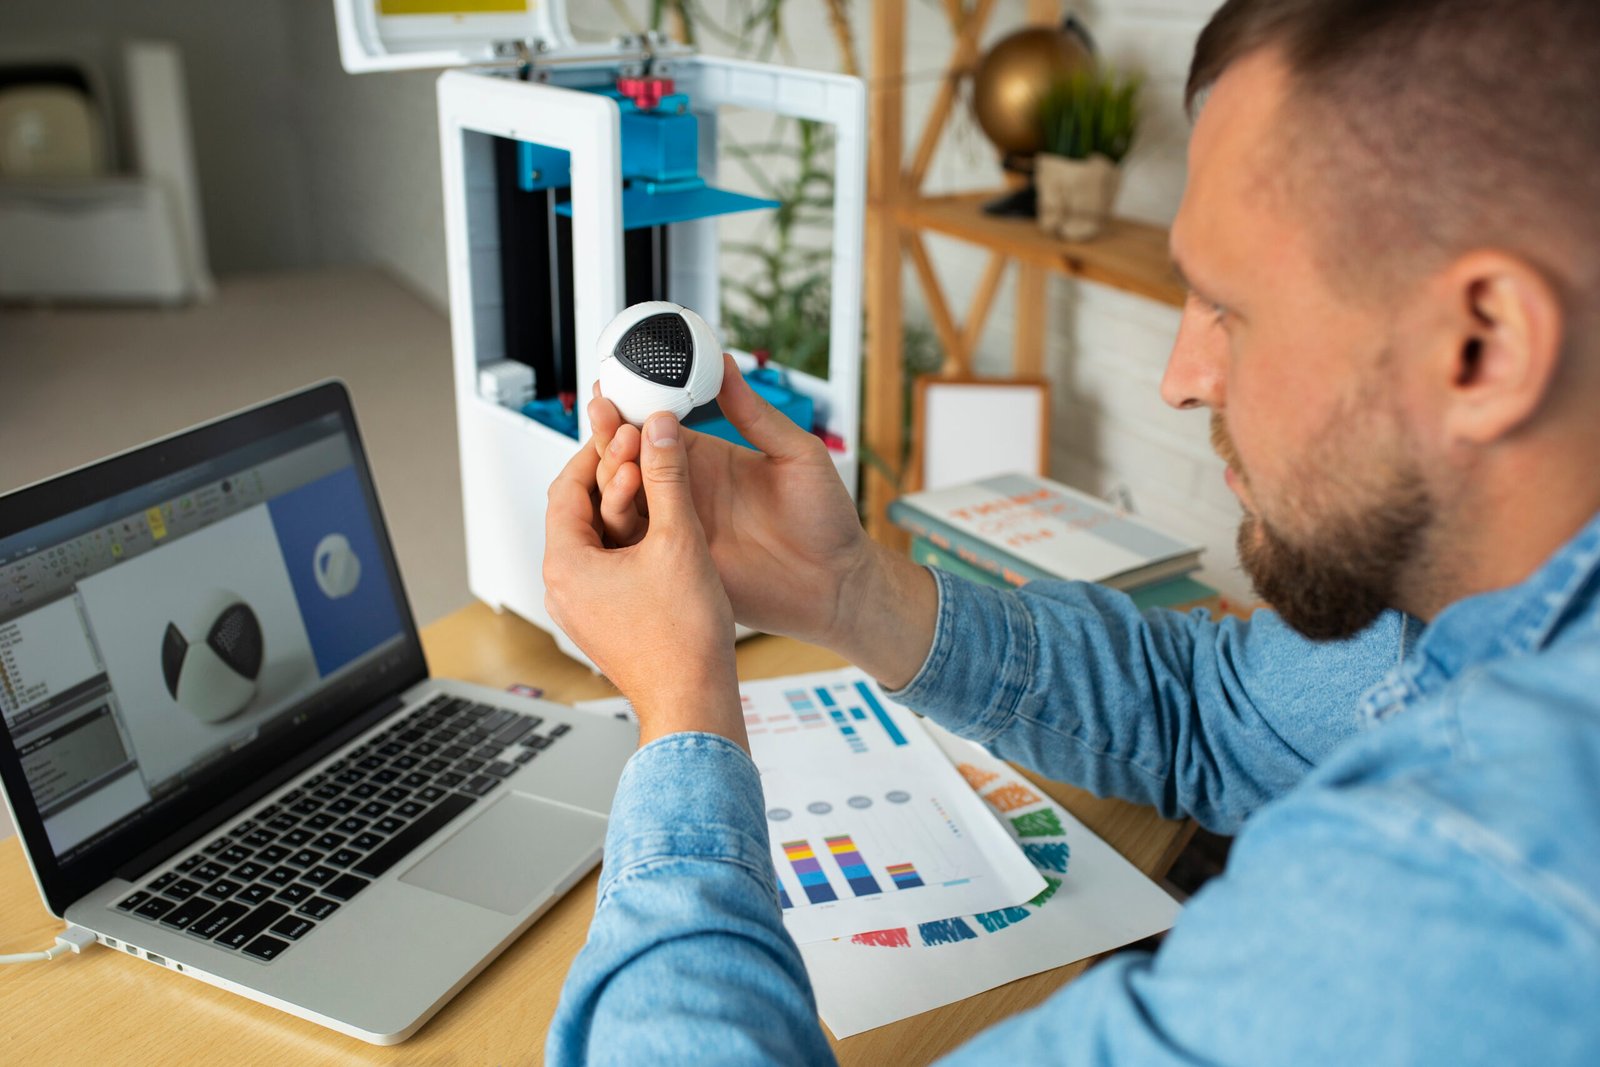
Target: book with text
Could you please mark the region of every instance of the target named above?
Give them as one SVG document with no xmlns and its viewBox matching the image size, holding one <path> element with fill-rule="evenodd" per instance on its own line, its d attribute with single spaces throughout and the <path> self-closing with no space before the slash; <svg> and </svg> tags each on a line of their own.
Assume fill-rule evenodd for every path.
<svg viewBox="0 0 1600 1067">
<path fill-rule="evenodd" d="M 969 564 L 1017 586 L 1040 577 L 1091 581 L 1124 591 L 1190 573 L 1199 567 L 1200 547 L 1179 540 L 1088 495 L 1033 475 L 1013 474 L 992 477 L 959 486 L 911 494 L 890 503 L 888 516 L 898 525 Z"/>
</svg>

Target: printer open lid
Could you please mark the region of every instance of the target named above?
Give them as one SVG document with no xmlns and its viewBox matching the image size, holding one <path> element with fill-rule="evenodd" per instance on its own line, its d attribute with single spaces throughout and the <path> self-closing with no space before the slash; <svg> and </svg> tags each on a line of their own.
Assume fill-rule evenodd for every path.
<svg viewBox="0 0 1600 1067">
<path fill-rule="evenodd" d="M 334 0 L 337 29 L 343 66 L 350 73 L 393 70 L 514 64 L 529 54 L 572 54 L 586 51 L 569 32 L 566 0 Z M 614 42 L 598 48 L 613 52 Z"/>
</svg>

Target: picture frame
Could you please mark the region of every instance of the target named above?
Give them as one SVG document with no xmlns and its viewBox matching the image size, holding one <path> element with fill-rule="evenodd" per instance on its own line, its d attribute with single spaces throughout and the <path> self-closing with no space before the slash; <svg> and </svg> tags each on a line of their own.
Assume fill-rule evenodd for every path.
<svg viewBox="0 0 1600 1067">
<path fill-rule="evenodd" d="M 999 377 L 929 374 L 916 377 L 914 384 L 910 491 L 942 488 L 998 474 L 1019 471 L 1043 476 L 1048 475 L 1051 401 L 1049 379 L 1038 377 Z"/>
</svg>

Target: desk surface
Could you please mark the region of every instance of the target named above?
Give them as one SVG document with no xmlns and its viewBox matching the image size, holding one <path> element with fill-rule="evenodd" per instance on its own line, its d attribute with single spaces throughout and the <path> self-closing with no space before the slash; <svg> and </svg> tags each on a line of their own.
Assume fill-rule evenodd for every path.
<svg viewBox="0 0 1600 1067">
<path fill-rule="evenodd" d="M 556 905 L 409 1041 L 390 1048 L 373 1047 L 137 959 L 102 949 L 45 963 L 0 968 L 0 1029 L 10 1062 L 208 1062 L 224 1055 L 230 1063 L 271 1065 L 320 1061 L 491 1064 L 537 1063 L 566 971 L 584 941 L 594 904 L 596 877 L 591 875 Z M 433 673 L 500 687 L 519 682 L 542 687 L 550 699 L 565 703 L 615 694 L 609 684 L 559 652 L 550 637 L 524 621 L 474 604 L 421 631 Z M 1037 1004 L 1085 968 L 1082 962 L 1027 978 L 936 1011 L 835 1043 L 844 1063 L 925 1063 L 1005 1016 Z M 1151 810 L 1042 782 L 1048 792 L 1147 874 L 1164 872 L 1189 835 L 1186 824 L 1161 820 Z M 0 954 L 48 947 L 59 927 L 40 904 L 16 838 L 0 843 Z M 845 666 L 833 654 L 786 639 L 759 636 L 742 643 L 739 654 L 741 677 L 758 678 Z"/>
</svg>

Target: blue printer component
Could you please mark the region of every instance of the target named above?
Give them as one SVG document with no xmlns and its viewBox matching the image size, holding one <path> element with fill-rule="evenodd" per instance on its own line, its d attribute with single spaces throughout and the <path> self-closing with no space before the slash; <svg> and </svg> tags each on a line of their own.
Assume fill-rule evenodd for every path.
<svg viewBox="0 0 1600 1067">
<path fill-rule="evenodd" d="M 518 184 L 523 191 L 528 192 L 571 187 L 570 163 L 570 152 L 548 146 L 526 142 L 518 142 Z"/>
<path fill-rule="evenodd" d="M 698 118 L 690 111 L 688 94 L 673 92 L 670 78 L 620 78 L 616 88 L 593 89 L 616 100 L 620 110 L 623 230 L 632 230 L 779 206 L 775 200 L 748 196 L 712 187 L 698 173 Z M 518 182 L 523 191 L 565 188 L 571 185 L 569 152 L 526 142 L 518 144 Z M 556 205 L 556 213 L 571 218 L 570 202 Z"/>
<path fill-rule="evenodd" d="M 521 408 L 522 414 L 556 431 L 574 439 L 578 437 L 579 429 L 577 413 L 570 397 L 564 395 L 530 402 Z"/>
</svg>

